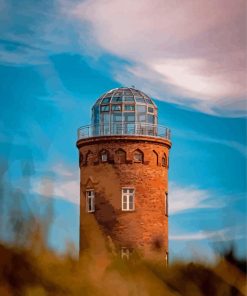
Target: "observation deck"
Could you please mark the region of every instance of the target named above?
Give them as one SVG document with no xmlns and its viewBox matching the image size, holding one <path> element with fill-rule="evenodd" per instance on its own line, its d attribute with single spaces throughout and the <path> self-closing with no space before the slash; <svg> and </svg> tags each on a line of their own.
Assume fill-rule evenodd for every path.
<svg viewBox="0 0 247 296">
<path fill-rule="evenodd" d="M 160 138 L 165 139 L 170 141 L 171 133 L 170 129 L 164 126 L 160 125 L 145 123 L 131 123 L 125 122 L 127 123 L 114 123 L 107 125 L 89 125 L 83 126 L 78 129 L 78 140 L 96 137 L 117 136 L 140 136 Z"/>
</svg>

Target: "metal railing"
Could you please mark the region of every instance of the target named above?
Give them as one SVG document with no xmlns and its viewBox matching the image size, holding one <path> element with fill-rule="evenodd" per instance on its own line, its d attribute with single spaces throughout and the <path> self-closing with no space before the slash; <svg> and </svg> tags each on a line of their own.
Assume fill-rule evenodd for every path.
<svg viewBox="0 0 247 296">
<path fill-rule="evenodd" d="M 170 136 L 171 134 L 170 129 L 164 126 L 160 125 L 149 124 L 143 123 L 113 123 L 111 124 L 95 125 L 91 125 L 83 126 L 78 129 L 78 140 L 86 138 L 102 136 L 121 135 L 131 135 L 144 136 L 159 137 L 164 138 L 170 140 Z"/>
</svg>

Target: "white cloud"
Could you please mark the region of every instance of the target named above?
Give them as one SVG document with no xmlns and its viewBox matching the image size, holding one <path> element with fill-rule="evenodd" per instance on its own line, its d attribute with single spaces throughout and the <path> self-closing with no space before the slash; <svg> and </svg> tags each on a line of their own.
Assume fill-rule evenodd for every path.
<svg viewBox="0 0 247 296">
<path fill-rule="evenodd" d="M 124 6 L 121 0 L 88 0 L 79 3 L 71 12 L 71 18 L 75 17 L 82 23 L 82 28 L 86 26 L 90 36 L 90 50 L 94 47 L 99 47 L 104 52 L 110 53 L 128 61 L 129 65 L 125 67 L 117 65 L 114 70 L 115 78 L 125 85 L 135 85 L 163 100 L 170 101 L 197 109 L 206 113 L 234 116 L 246 115 L 246 103 L 244 99 L 246 95 L 246 30 L 245 26 L 246 12 L 245 1 L 239 0 L 233 2 L 228 0 L 210 1 L 195 0 L 178 4 L 171 0 L 166 1 L 160 0 L 153 1 L 149 0 L 137 1 L 126 0 Z M 81 35 L 86 33 L 83 29 Z"/>
<path fill-rule="evenodd" d="M 195 187 L 185 187 L 179 186 L 175 183 L 171 183 L 169 190 L 169 213 L 173 215 L 179 213 L 186 211 L 191 211 L 206 208 L 220 208 L 224 207 L 224 203 L 223 203 L 221 198 L 215 193 L 208 190 L 199 189 Z"/>
<path fill-rule="evenodd" d="M 39 177 L 38 179 L 34 179 L 32 183 L 32 192 L 37 193 L 46 197 L 55 198 L 60 198 L 79 205 L 80 195 L 80 190 L 79 171 L 66 166 L 63 164 L 57 164 L 51 169 L 55 174 L 54 178 L 48 177 Z"/>
<path fill-rule="evenodd" d="M 76 1 L 56 0 L 48 4 L 43 2 L 33 6 L 15 8 L 12 4 L 2 0 L 0 3 L 2 43 L 0 47 L 0 63 L 20 65 L 49 63 L 49 56 L 56 53 L 67 52 L 79 53 L 98 57 L 102 54 L 109 53 L 123 60 L 127 61 L 128 65 L 109 62 L 108 67 L 115 79 L 124 85 L 135 85 L 158 99 L 179 104 L 188 108 L 196 109 L 209 114 L 234 117 L 246 115 L 247 105 L 245 98 L 247 85 L 246 78 L 246 5 L 244 0 L 233 1 L 229 0 L 209 1 L 198 0 L 184 1 L 178 5 L 172 0 L 148 0 L 136 1 L 126 0 L 123 6 L 122 0 L 96 0 Z M 18 27 L 21 33 L 17 34 L 12 28 Z"/>
<path fill-rule="evenodd" d="M 247 149 L 246 145 L 240 143 L 236 141 L 224 139 L 210 137 L 210 136 L 202 134 L 200 134 L 191 130 L 181 130 L 176 128 L 172 128 L 173 134 L 177 136 L 178 137 L 188 139 L 195 141 L 206 142 L 221 145 L 226 146 L 238 152 L 247 158 Z"/>
<path fill-rule="evenodd" d="M 200 231 L 187 233 L 176 235 L 170 235 L 169 238 L 170 240 L 181 241 L 209 240 L 212 241 L 233 241 L 237 239 L 241 239 L 245 237 L 244 233 L 239 233 L 239 230 L 243 228 L 237 227 L 229 227 L 218 230 L 208 231 Z M 236 235 L 236 231 L 238 232 Z"/>
<path fill-rule="evenodd" d="M 173 235 L 169 236 L 169 239 L 172 240 L 189 240 L 187 241 L 196 240 L 205 240 L 217 238 L 222 238 L 226 235 L 225 234 L 229 232 L 229 229 L 222 229 L 224 230 L 210 231 L 200 231 L 191 233 L 187 233 L 178 235 Z"/>
</svg>

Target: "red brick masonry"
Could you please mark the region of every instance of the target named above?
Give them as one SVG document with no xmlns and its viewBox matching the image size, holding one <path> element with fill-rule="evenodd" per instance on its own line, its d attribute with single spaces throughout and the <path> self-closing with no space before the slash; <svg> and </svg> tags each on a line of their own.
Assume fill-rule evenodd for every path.
<svg viewBox="0 0 247 296">
<path fill-rule="evenodd" d="M 168 192 L 168 180 L 169 150 L 171 147 L 171 142 L 166 139 L 144 136 L 128 136 L 105 136 L 78 140 L 77 145 L 80 152 L 80 171 L 81 175 L 80 180 L 81 184 L 80 205 L 80 215 L 94 215 L 99 224 L 105 233 L 110 236 L 117 246 L 138 249 L 146 256 L 164 256 L 168 250 L 168 216 L 165 215 L 165 193 Z M 121 193 L 122 187 L 133 187 L 135 190 L 135 210 L 130 212 L 121 211 Z M 87 213 L 85 207 L 85 198 L 87 189 L 94 189 L 95 193 L 95 213 Z M 143 162 L 135 162 L 133 155 L 136 150 L 143 154 Z M 101 154 L 104 150 L 108 154 L 107 162 L 101 162 Z M 82 249 L 83 243 L 80 239 L 80 250 Z"/>
</svg>

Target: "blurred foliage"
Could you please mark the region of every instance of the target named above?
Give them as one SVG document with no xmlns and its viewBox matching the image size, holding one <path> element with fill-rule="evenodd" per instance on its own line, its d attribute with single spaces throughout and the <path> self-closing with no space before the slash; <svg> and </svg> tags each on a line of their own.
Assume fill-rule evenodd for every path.
<svg viewBox="0 0 247 296">
<path fill-rule="evenodd" d="M 69 245 L 66 255 L 58 254 L 50 250 L 47 243 L 50 225 L 52 221 L 53 212 L 51 198 L 43 199 L 43 204 L 34 204 L 31 211 L 28 190 L 33 169 L 27 170 L 28 165 L 23 166 L 23 184 L 19 187 L 23 190 L 13 188 L 8 184 L 4 175 L 8 167 L 7 162 L 0 166 L 0 296 L 61 296 L 66 295 L 101 296 L 170 295 L 215 296 L 246 295 L 246 261 L 237 259 L 233 247 L 223 250 L 214 264 L 175 262 L 168 267 L 157 262 L 145 261 L 135 252 L 128 261 L 121 259 L 117 253 L 116 248 L 110 238 L 103 235 L 98 227 L 93 215 L 85 215 L 81 221 L 81 245 L 83 249 L 79 258 L 73 246 Z"/>
<path fill-rule="evenodd" d="M 82 222 L 82 227 L 85 227 L 84 239 L 88 240 L 79 258 L 71 246 L 66 255 L 59 255 L 47 248 L 42 233 L 42 227 L 36 227 L 27 240 L 25 246 L 5 243 L 0 244 L 0 296 L 11 295 L 35 295 L 39 296 L 48 295 L 95 295 L 105 296 L 112 295 L 116 296 L 135 295 L 191 295 L 196 296 L 207 295 L 246 295 L 246 262 L 237 259 L 232 248 L 230 253 L 226 252 L 219 257 L 218 261 L 212 264 L 176 262 L 167 267 L 156 262 L 144 261 L 136 254 L 132 256 L 130 260 L 122 260 L 116 253 L 109 241 L 102 235 L 92 215 L 88 215 Z"/>
</svg>

